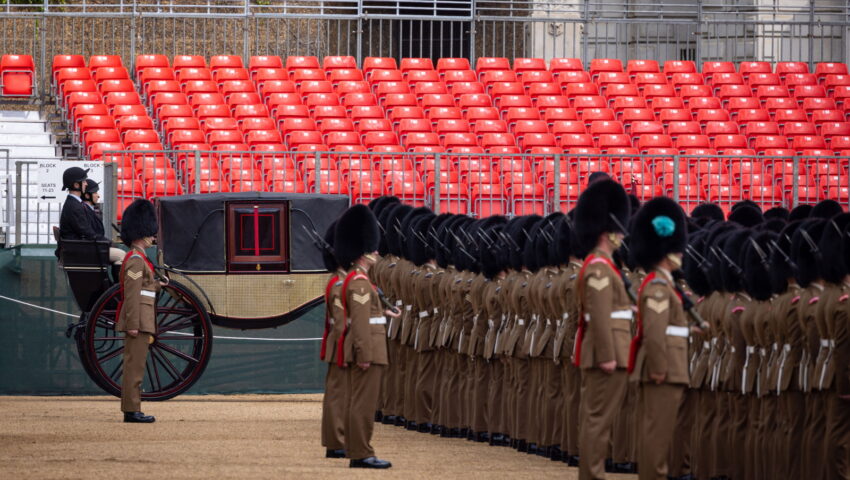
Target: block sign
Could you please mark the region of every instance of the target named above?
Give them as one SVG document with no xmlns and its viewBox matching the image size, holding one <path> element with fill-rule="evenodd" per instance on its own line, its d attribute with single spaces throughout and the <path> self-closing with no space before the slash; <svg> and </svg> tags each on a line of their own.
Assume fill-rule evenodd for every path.
<svg viewBox="0 0 850 480">
<path fill-rule="evenodd" d="M 38 162 L 38 180 L 39 184 L 38 197 L 39 201 L 49 201 L 64 202 L 67 195 L 67 190 L 62 191 L 62 177 L 65 170 L 75 166 L 85 169 L 89 169 L 87 177 L 94 180 L 101 184 L 101 195 L 103 191 L 102 185 L 104 174 L 102 162 L 90 161 L 42 160 Z"/>
</svg>

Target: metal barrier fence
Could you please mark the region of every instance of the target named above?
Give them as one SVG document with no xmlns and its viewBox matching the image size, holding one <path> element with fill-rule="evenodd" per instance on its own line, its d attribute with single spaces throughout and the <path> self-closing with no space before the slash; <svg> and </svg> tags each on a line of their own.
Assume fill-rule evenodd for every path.
<svg viewBox="0 0 850 480">
<path fill-rule="evenodd" d="M 360 61 L 367 56 L 412 57 L 466 57 L 473 62 L 480 57 L 579 57 L 586 63 L 593 58 L 675 60 L 786 61 L 823 62 L 846 62 L 850 27 L 850 4 L 836 0 L 798 0 L 745 5 L 729 0 L 683 0 L 632 2 L 605 0 L 576 0 L 548 1 L 496 0 L 485 2 L 474 0 L 341 0 L 327 3 L 323 0 L 184 0 L 105 0 L 92 3 L 82 0 L 45 0 L 40 5 L 7 3 L 0 8 L 0 53 L 33 54 L 39 78 L 38 92 L 48 96 L 53 56 L 61 54 L 120 54 L 129 67 L 137 54 L 195 55 L 236 54 L 247 58 L 252 55 L 353 55 Z"/>
<path fill-rule="evenodd" d="M 195 193 L 262 191 L 350 195 L 352 203 L 365 203 L 383 194 L 396 195 L 409 204 L 431 207 L 435 212 L 450 212 L 476 216 L 538 214 L 570 210 L 587 184 L 589 174 L 601 170 L 619 181 L 641 201 L 665 194 L 678 201 L 687 212 L 702 202 L 715 202 L 728 212 L 736 202 L 749 198 L 767 208 L 777 206 L 792 207 L 831 198 L 850 208 L 850 157 L 822 156 L 728 156 L 689 154 L 582 153 L 556 154 L 483 153 L 480 147 L 460 148 L 463 153 L 391 152 L 322 152 L 192 151 L 182 150 L 105 152 L 104 159 L 103 212 L 107 233 L 132 199 Z M 16 236 L 8 243 L 52 243 L 51 227 L 57 224 L 61 204 L 39 202 L 32 190 L 36 163 L 22 161 L 16 163 Z"/>
</svg>

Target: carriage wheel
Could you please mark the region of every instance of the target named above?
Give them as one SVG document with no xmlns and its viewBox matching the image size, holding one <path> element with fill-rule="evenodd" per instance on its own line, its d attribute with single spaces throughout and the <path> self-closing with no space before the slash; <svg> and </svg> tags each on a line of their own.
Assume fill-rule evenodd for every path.
<svg viewBox="0 0 850 480">
<path fill-rule="evenodd" d="M 207 365 L 211 354 L 212 342 L 212 331 L 209 315 L 195 295 L 180 283 L 172 281 L 157 295 L 156 318 L 157 331 L 149 350 L 142 388 L 142 399 L 155 401 L 170 399 L 188 390 L 200 377 Z M 115 285 L 103 294 L 93 309 L 87 322 L 82 340 L 82 349 L 89 367 L 92 379 L 107 392 L 120 397 L 123 368 L 124 335 L 116 330 L 116 311 L 119 299 L 119 285 Z"/>
</svg>

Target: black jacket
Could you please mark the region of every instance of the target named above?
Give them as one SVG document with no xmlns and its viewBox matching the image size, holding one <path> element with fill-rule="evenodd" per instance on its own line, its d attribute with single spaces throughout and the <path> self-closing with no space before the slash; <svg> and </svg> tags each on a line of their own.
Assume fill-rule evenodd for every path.
<svg viewBox="0 0 850 480">
<path fill-rule="evenodd" d="M 94 212 L 80 201 L 69 194 L 64 204 L 60 218 L 60 238 L 64 240 L 101 240 L 105 239 L 102 234 L 98 236 L 98 232 L 93 227 L 93 222 Z"/>
</svg>

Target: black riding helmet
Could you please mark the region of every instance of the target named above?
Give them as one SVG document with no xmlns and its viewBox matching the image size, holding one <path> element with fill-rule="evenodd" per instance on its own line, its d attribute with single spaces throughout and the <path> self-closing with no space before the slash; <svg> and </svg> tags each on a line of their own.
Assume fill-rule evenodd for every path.
<svg viewBox="0 0 850 480">
<path fill-rule="evenodd" d="M 83 169 L 79 167 L 73 167 L 66 169 L 63 173 L 63 185 L 62 190 L 70 190 L 74 188 L 74 183 L 83 182 L 87 177 L 88 169 Z"/>
</svg>

